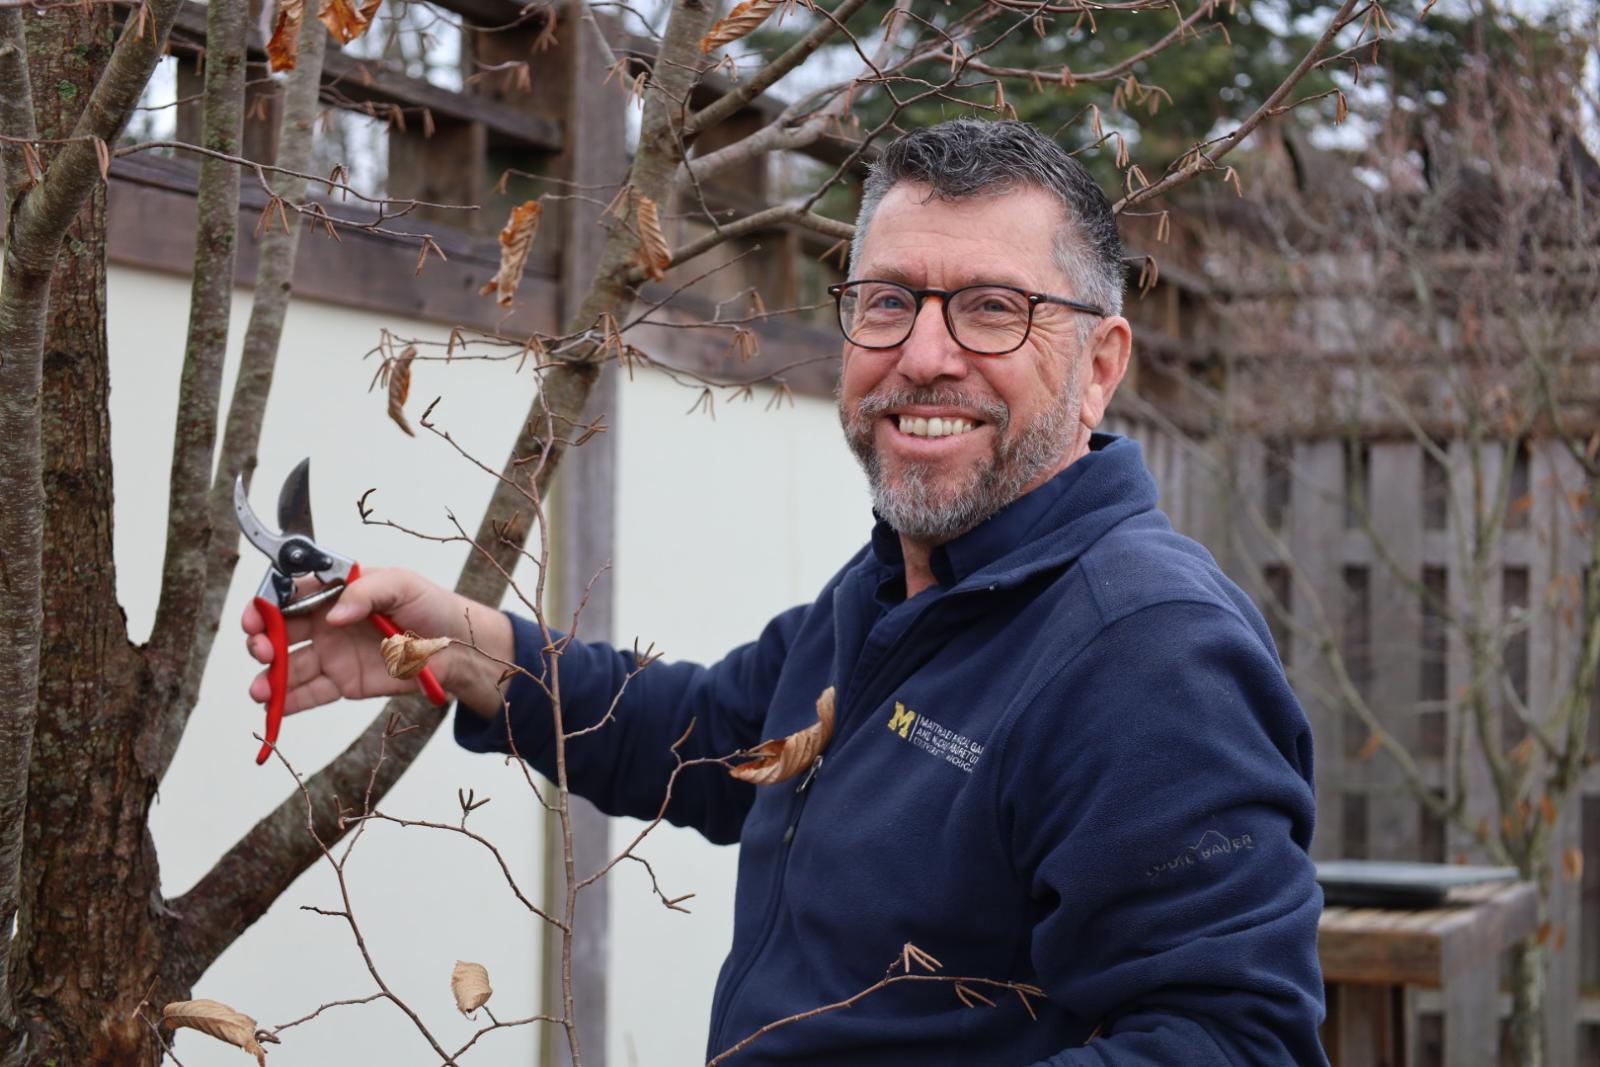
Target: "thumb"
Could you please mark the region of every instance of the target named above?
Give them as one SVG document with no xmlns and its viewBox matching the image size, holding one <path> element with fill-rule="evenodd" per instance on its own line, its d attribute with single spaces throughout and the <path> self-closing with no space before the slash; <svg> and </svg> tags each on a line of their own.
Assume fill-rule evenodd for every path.
<svg viewBox="0 0 1600 1067">
<path fill-rule="evenodd" d="M 367 578 L 360 581 L 347 586 L 327 613 L 326 620 L 332 626 L 345 626 L 365 620 L 375 610 Z"/>
</svg>

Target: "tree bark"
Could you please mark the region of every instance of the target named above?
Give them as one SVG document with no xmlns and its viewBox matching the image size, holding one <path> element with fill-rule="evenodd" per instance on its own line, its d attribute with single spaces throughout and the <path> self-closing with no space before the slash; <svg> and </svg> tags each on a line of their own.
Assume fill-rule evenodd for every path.
<svg viewBox="0 0 1600 1067">
<path fill-rule="evenodd" d="M 108 414 L 108 351 L 105 326 L 104 185 L 96 184 L 72 223 L 55 264 L 43 348 L 39 419 L 43 500 L 42 623 L 38 693 L 24 834 L 22 898 L 9 975 L 26 1036 L 28 1061 L 131 1062 L 143 1047 L 131 1009 L 155 963 L 149 894 L 159 885 L 154 849 L 144 823 L 151 790 L 138 771 L 130 744 L 142 706 L 138 659 L 128 644 L 115 589 L 111 520 L 113 495 Z M 111 9 L 95 4 L 27 19 L 32 84 L 49 87 L 34 97 L 39 136 L 58 139 L 71 132 L 110 58 Z"/>
<path fill-rule="evenodd" d="M 5 416 L 21 410 L 31 417 L 32 467 L 4 474 L 32 480 L 38 491 L 7 496 L 7 525 L 32 523 L 38 531 L 36 655 L 7 656 L 33 668 L 18 690 L 38 694 L 25 734 L 6 753 L 27 761 L 16 932 L 8 948 L 6 984 L 16 1014 L 0 1028 L 0 1049 L 6 1062 L 117 1063 L 151 1059 L 152 1038 L 133 1010 L 159 964 L 159 875 L 146 821 L 155 782 L 140 770 L 133 745 L 154 693 L 137 651 L 129 645 L 116 595 L 111 522 L 113 494 L 108 411 L 108 351 L 105 326 L 105 190 L 94 140 L 113 142 L 153 69 L 176 7 L 174 0 L 159 0 L 119 39 L 108 5 L 84 5 L 25 16 L 29 82 L 49 89 L 32 95 L 36 137 L 59 142 L 36 146 L 45 177 L 23 188 L 9 220 L 5 291 L 0 300 L 0 348 L 7 352 Z M 27 578 L 26 540 L 12 541 L 6 529 L 7 582 Z"/>
</svg>

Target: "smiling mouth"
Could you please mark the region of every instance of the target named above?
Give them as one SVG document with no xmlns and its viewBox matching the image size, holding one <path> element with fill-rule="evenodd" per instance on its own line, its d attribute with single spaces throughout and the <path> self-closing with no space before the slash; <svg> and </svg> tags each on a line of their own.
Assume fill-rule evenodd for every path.
<svg viewBox="0 0 1600 1067">
<path fill-rule="evenodd" d="M 900 432 L 912 436 L 927 438 L 934 438 L 954 436 L 970 432 L 981 424 L 970 419 L 961 417 L 924 417 L 900 414 L 891 416 Z"/>
</svg>

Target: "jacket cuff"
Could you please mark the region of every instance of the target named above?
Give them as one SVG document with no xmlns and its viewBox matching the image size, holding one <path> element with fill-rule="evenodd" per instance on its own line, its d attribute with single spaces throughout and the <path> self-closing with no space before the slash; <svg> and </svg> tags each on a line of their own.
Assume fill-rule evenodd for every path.
<svg viewBox="0 0 1600 1067">
<path fill-rule="evenodd" d="M 515 721 L 518 726 L 518 748 L 527 751 L 528 739 L 522 736 L 530 722 L 548 721 L 548 716 L 528 715 L 529 706 L 536 708 L 545 705 L 543 692 L 527 674 L 518 673 L 512 678 L 506 691 L 506 703 L 489 715 L 458 700 L 454 716 L 453 729 L 456 742 L 467 750 L 480 753 L 510 753 L 507 720 L 508 708 L 519 709 Z M 525 671 L 537 670 L 542 663 L 543 634 L 535 622 L 507 612 L 513 631 L 514 663 Z"/>
</svg>

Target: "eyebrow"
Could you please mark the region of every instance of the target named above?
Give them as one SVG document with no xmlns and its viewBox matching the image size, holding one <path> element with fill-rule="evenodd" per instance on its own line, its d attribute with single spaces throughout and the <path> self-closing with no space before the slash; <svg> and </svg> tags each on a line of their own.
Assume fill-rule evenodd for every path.
<svg viewBox="0 0 1600 1067">
<path fill-rule="evenodd" d="M 897 282 L 913 289 L 925 288 L 925 280 L 914 277 L 907 272 L 895 267 L 889 266 L 874 269 L 862 277 L 878 280 Z M 950 288 L 952 290 L 971 285 L 993 284 L 1009 286 L 1031 292 L 1034 288 L 1018 279 L 968 275 Z"/>
</svg>

